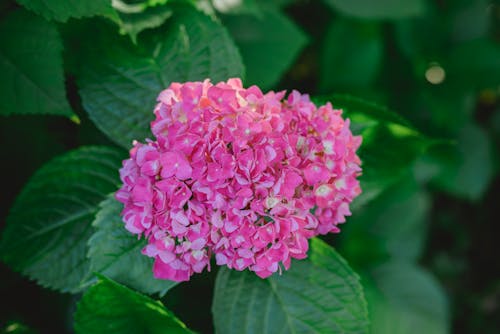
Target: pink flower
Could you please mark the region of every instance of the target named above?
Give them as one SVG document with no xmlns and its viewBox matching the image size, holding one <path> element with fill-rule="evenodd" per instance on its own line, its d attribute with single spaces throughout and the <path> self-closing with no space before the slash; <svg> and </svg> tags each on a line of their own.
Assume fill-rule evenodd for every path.
<svg viewBox="0 0 500 334">
<path fill-rule="evenodd" d="M 217 265 L 225 265 L 236 270 L 249 270 L 264 278 L 289 268 L 293 259 L 307 258 L 308 240 L 316 235 L 339 231 L 338 225 L 350 214 L 349 204 L 361 191 L 357 178 L 361 171 L 359 158 L 356 153 L 362 138 L 353 136 L 349 128 L 349 121 L 341 118 L 341 110 L 334 110 L 329 103 L 318 108 L 305 96 L 294 90 L 285 100 L 285 92 L 263 94 L 256 85 L 245 89 L 238 78 L 213 85 L 208 79 L 203 82 L 173 83 L 159 95 L 151 130 L 156 139 L 145 144 L 135 142 L 119 173 L 123 184 L 115 198 L 124 204 L 122 215 L 126 229 L 132 233 L 146 237 L 149 243 L 143 250 L 144 255 L 154 258 L 153 274 L 156 278 L 183 281 L 209 267 L 211 255 L 215 255 Z"/>
</svg>

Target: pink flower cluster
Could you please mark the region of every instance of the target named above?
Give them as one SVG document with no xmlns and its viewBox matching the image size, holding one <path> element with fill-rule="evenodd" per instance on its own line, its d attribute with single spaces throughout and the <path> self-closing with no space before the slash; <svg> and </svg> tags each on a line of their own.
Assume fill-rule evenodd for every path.
<svg viewBox="0 0 500 334">
<path fill-rule="evenodd" d="M 123 185 L 115 197 L 126 206 L 122 213 L 125 226 L 131 233 L 147 237 L 149 243 L 143 250 L 144 254 L 155 259 L 153 271 L 156 278 L 182 281 L 210 266 L 210 257 L 214 253 L 217 265 L 224 265 L 237 270 L 249 269 L 264 279 L 282 268 L 289 269 L 292 258 L 301 259 L 307 257 L 308 239 L 320 234 L 339 231 L 337 225 L 345 221 L 344 216 L 350 215 L 349 204 L 361 191 L 356 177 L 361 173 L 360 161 L 355 152 L 362 142 L 360 137 L 353 136 L 349 128 L 349 120 L 342 120 L 341 110 L 334 110 L 330 103 L 318 108 L 304 95 L 294 91 L 285 99 L 285 92 L 263 94 L 258 87 L 243 88 L 240 79 L 232 79 L 214 85 L 208 80 L 201 82 L 173 83 L 159 95 L 151 128 L 156 140 L 144 144 L 135 142 L 130 152 L 130 159 L 124 161 L 120 174 Z"/>
</svg>

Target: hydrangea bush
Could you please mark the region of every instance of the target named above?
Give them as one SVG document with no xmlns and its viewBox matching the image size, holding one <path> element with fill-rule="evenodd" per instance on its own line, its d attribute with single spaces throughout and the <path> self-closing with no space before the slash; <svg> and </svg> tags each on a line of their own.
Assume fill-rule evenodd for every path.
<svg viewBox="0 0 500 334">
<path fill-rule="evenodd" d="M 130 159 L 124 161 L 120 174 L 123 184 L 115 197 L 125 205 L 122 215 L 127 229 L 132 233 L 145 236 L 149 241 L 142 253 L 155 259 L 154 274 L 156 278 L 182 281 L 210 266 L 210 256 L 214 253 L 217 264 L 241 271 L 248 268 L 262 278 L 290 267 L 291 259 L 303 259 L 307 257 L 308 239 L 321 234 L 339 231 L 338 224 L 345 222 L 345 216 L 350 215 L 349 203 L 361 192 L 357 178 L 361 171 L 359 158 L 355 153 L 361 142 L 361 137 L 353 136 L 349 128 L 349 120 L 344 121 L 339 110 L 334 110 L 330 103 L 316 108 L 307 95 L 294 91 L 285 99 L 285 92 L 263 94 L 257 86 L 244 89 L 240 79 L 231 79 L 214 85 L 208 80 L 201 82 L 174 83 L 160 93 L 151 127 L 155 140 L 144 143 L 135 142 L 130 152 Z"/>
<path fill-rule="evenodd" d="M 324 58 L 328 60 L 309 96 L 292 88 L 304 86 L 293 65 L 311 39 L 283 9 L 285 1 L 114 1 L 0 0 L 0 116 L 35 114 L 40 118 L 22 118 L 22 126 L 13 130 L 23 148 L 7 156 L 3 166 L 30 173 L 21 159 L 45 157 L 31 165 L 43 165 L 28 180 L 9 209 L 0 242 L 0 256 L 10 275 L 23 284 L 18 273 L 44 288 L 66 293 L 70 318 L 58 325 L 46 313 L 51 307 L 32 308 L 50 328 L 45 332 L 108 333 L 192 333 L 190 327 L 198 332 L 239 333 L 370 333 L 399 334 L 418 325 L 423 333 L 445 334 L 447 330 L 446 301 L 436 281 L 416 264 L 422 251 L 427 196 L 408 169 L 434 141 L 421 134 L 410 122 L 386 108 L 357 97 L 336 93 L 337 82 L 367 80 L 377 72 L 366 68 L 364 42 L 326 43 Z M 40 121 L 45 114 L 61 116 L 53 122 L 66 129 L 64 139 L 57 136 Z M 367 12 L 337 6 L 326 0 L 323 5 L 341 15 L 365 17 Z M 335 52 L 347 52 L 354 68 L 337 67 Z M 8 312 L 26 301 L 18 297 L 5 313 L 8 321 L 24 318 Z M 343 18 L 331 34 L 339 37 L 352 20 Z M 369 25 L 345 35 L 362 40 L 359 31 L 377 34 Z M 395 19 L 384 10 L 372 13 L 372 19 Z M 5 333 L 25 327 L 17 322 L 5 326 Z M 343 48 L 359 44 L 363 48 L 351 52 Z M 0 333 L 3 329 L 4 315 L 0 313 Z M 27 325 L 39 324 L 28 318 Z"/>
</svg>

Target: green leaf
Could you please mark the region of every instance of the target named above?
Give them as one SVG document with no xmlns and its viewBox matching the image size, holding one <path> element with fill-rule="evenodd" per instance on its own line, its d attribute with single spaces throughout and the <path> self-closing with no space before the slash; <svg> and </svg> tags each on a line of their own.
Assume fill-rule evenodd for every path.
<svg viewBox="0 0 500 334">
<path fill-rule="evenodd" d="M 424 246 L 427 227 L 427 220 L 430 207 L 430 198 L 419 186 L 411 175 L 407 176 L 387 189 L 367 205 L 354 212 L 348 223 L 343 228 L 341 236 L 341 252 L 350 262 L 360 267 L 393 259 L 409 261 L 415 261 L 421 256 Z"/>
<path fill-rule="evenodd" d="M 436 281 L 430 274 L 411 264 L 402 262 L 390 262 L 372 270 L 371 275 L 373 280 L 363 280 L 370 311 L 371 333 L 397 334 L 404 333 L 414 333 L 417 329 L 418 333 L 439 334 L 445 334 L 449 332 L 447 299 L 442 289 Z"/>
<path fill-rule="evenodd" d="M 271 88 L 277 83 L 285 72 L 293 63 L 301 51 L 308 41 L 307 36 L 285 15 L 277 9 L 269 7 L 265 7 L 261 9 L 261 16 L 229 16 L 224 19 L 224 24 L 228 29 L 235 41 L 241 52 L 246 69 L 247 77 L 245 83 L 249 85 L 255 84 L 264 90 Z"/>
<path fill-rule="evenodd" d="M 399 20 L 394 22 L 394 35 L 396 44 L 406 57 L 413 62 L 417 73 L 423 76 L 419 71 L 423 67 L 427 66 L 429 61 L 435 61 L 441 59 L 443 53 L 447 50 L 449 41 L 449 22 L 443 19 L 443 13 L 439 11 L 439 6 L 433 2 L 429 2 L 427 8 L 426 15 L 409 19 Z"/>
<path fill-rule="evenodd" d="M 126 230 L 123 223 L 120 215 L 123 205 L 116 200 L 111 195 L 100 204 L 100 209 L 92 225 L 93 225 L 96 231 L 89 240 L 88 245 L 88 256 L 90 259 L 90 272 L 98 272 L 127 286 L 148 294 L 159 293 L 162 295 L 178 283 L 172 281 L 155 279 L 152 272 L 153 264 L 153 259 L 146 256 L 141 253 L 142 248 L 147 244 L 147 240 L 138 238 Z"/>
<path fill-rule="evenodd" d="M 423 118 L 427 123 L 426 132 L 442 136 L 456 137 L 466 124 L 473 122 L 473 118 L 476 106 L 476 94 L 472 91 L 459 91 L 447 88 L 445 84 L 440 87 L 427 87 L 427 89 L 422 89 L 418 95 L 418 99 L 415 105 L 423 106 L 415 111 L 421 111 Z"/>
<path fill-rule="evenodd" d="M 348 16 L 366 19 L 399 19 L 409 17 L 418 16 L 424 13 L 425 9 L 425 0 L 407 0 L 403 1 L 399 0 L 380 0 L 376 1 L 364 0 L 324 0 L 325 3 L 341 13 Z"/>
<path fill-rule="evenodd" d="M 118 181 L 118 170 L 122 156 L 121 152 L 109 147 L 83 147 L 56 158 L 45 165 L 34 174 L 17 198 L 7 218 L 7 224 L 3 233 L 0 251 L 3 261 L 14 269 L 35 280 L 41 285 L 66 292 L 74 292 L 79 290 L 79 284 L 90 268 L 86 255 L 87 240 L 92 234 L 91 224 L 98 209 L 98 204 L 111 192 L 117 189 Z"/>
<path fill-rule="evenodd" d="M 320 97 L 313 99 L 318 103 L 323 104 L 330 100 L 334 108 L 343 109 L 344 114 L 343 115 L 350 118 L 351 120 L 356 119 L 362 120 L 368 118 L 379 123 L 393 123 L 412 129 L 413 127 L 411 123 L 397 113 L 382 105 L 353 96 L 346 94 L 331 94 L 331 95 Z"/>
<path fill-rule="evenodd" d="M 113 6 L 117 12 L 119 17 L 118 22 L 120 26 L 120 30 L 122 34 L 129 34 L 133 42 L 137 44 L 137 35 L 144 30 L 158 27 L 162 25 L 166 20 L 172 16 L 173 12 L 172 8 L 163 4 L 169 0 L 165 0 L 157 4 L 151 5 L 147 3 L 140 3 L 139 6 L 135 5 L 127 5 L 120 1 L 114 1 Z"/>
<path fill-rule="evenodd" d="M 140 294 L 105 277 L 101 277 L 98 283 L 94 285 L 87 290 L 78 304 L 75 316 L 75 333 L 80 334 L 95 334 L 104 333 L 108 334 L 145 333 L 157 334 L 162 333 L 193 333 L 186 326 L 169 311 L 164 306 L 160 301 L 156 301 L 146 296 Z"/>
<path fill-rule="evenodd" d="M 284 8 L 289 6 L 297 2 L 297 0 L 253 0 L 256 2 L 261 6 L 265 6 L 279 8 Z M 230 1 L 232 0 L 228 0 Z"/>
<path fill-rule="evenodd" d="M 53 114 L 71 117 L 73 114 L 66 98 L 63 76 L 62 57 L 62 45 L 57 28 L 40 17 L 20 9 L 10 13 L 0 21 L 0 73 L 2 73 L 2 80 L 0 80 L 0 115 L 19 114 Z"/>
<path fill-rule="evenodd" d="M 89 1 L 75 0 L 15 0 L 19 3 L 38 14 L 43 16 L 48 20 L 55 20 L 65 22 L 70 18 L 79 18 L 99 15 L 113 17 L 116 15 L 111 5 L 111 0 L 93 0 Z"/>
<path fill-rule="evenodd" d="M 435 142 L 420 135 L 418 132 L 402 126 L 393 124 L 382 124 L 365 129 L 362 133 L 363 138 L 363 142 L 359 150 L 359 155 L 362 161 L 363 174 L 360 179 L 361 185 L 363 192 L 361 196 L 357 198 L 355 204 L 359 206 L 374 198 L 384 190 L 392 185 L 399 180 L 407 173 L 408 169 L 417 158 L 423 155 L 427 148 Z"/>
<path fill-rule="evenodd" d="M 274 275 L 264 280 L 249 271 L 240 272 L 223 268 L 218 273 L 212 310 L 216 331 L 221 334 L 235 333 L 367 333 L 368 329 L 366 303 L 358 277 L 335 250 L 319 239 L 312 239 L 308 259 L 293 262 L 291 269 L 280 276 Z"/>
<path fill-rule="evenodd" d="M 98 26 L 93 38 L 84 46 L 82 62 L 78 80 L 83 105 L 98 128 L 119 144 L 127 148 L 134 139 L 141 140 L 150 136 L 149 124 L 154 118 L 153 110 L 158 94 L 172 82 L 180 82 L 210 79 L 214 82 L 242 76 L 243 67 L 239 53 L 224 28 L 207 16 L 193 9 L 178 7 L 173 18 L 168 23 L 164 32 L 137 46 L 132 45 L 126 38 L 120 38 L 112 31 L 104 26 Z"/>
<path fill-rule="evenodd" d="M 378 25 L 370 22 L 363 22 L 339 18 L 331 23 L 326 33 L 321 59 L 320 87 L 322 91 L 328 92 L 342 88 L 357 88 L 369 85 L 374 81 L 377 75 L 382 61 L 383 51 L 383 46 L 381 33 Z"/>
<path fill-rule="evenodd" d="M 455 86 L 475 89 L 496 88 L 500 83 L 500 46 L 495 41 L 484 39 L 479 39 L 463 43 L 451 50 L 449 57 L 448 63 L 444 65 L 447 76 L 447 80 L 451 82 Z"/>
<path fill-rule="evenodd" d="M 434 165 L 437 170 L 437 174 L 430 180 L 441 189 L 452 194 L 472 200 L 479 200 L 487 188 L 494 175 L 493 150 L 490 139 L 484 129 L 472 123 L 466 126 L 460 131 L 456 145 L 452 146 L 439 146 L 430 151 L 428 156 L 422 161 L 430 166 Z"/>
</svg>

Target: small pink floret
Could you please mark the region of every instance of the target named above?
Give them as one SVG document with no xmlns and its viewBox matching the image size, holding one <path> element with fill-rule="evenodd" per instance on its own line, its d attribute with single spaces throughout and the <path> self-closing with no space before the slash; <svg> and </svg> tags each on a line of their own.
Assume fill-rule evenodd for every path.
<svg viewBox="0 0 500 334">
<path fill-rule="evenodd" d="M 203 82 L 172 83 L 169 88 L 160 93 L 155 111 L 156 118 L 150 125 L 156 140 L 143 144 L 135 142 L 128 159 L 124 161 L 120 174 L 123 184 L 115 198 L 124 204 L 122 215 L 126 229 L 130 232 L 147 238 L 148 244 L 143 250 L 144 255 L 154 258 L 153 274 L 156 278 L 177 281 L 188 281 L 192 275 L 210 267 L 210 258 L 214 253 L 217 265 L 225 265 L 233 269 L 254 271 L 261 279 L 290 268 L 291 259 L 303 259 L 307 257 L 309 239 L 320 234 L 339 232 L 338 224 L 345 222 L 345 216 L 350 215 L 349 204 L 361 191 L 357 178 L 361 171 L 359 158 L 356 154 L 362 138 L 353 136 L 349 128 L 349 121 L 342 118 L 340 110 L 333 110 L 330 102 L 318 108 L 306 96 L 294 91 L 285 98 L 285 92 L 263 94 L 256 85 L 245 89 L 238 78 L 213 85 L 208 79 Z"/>
</svg>

